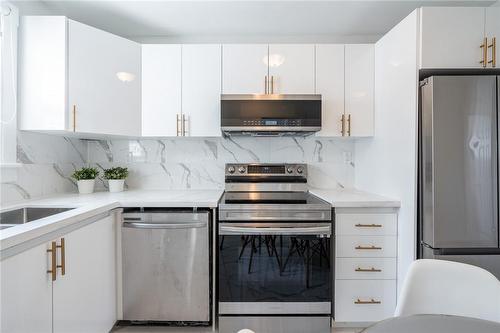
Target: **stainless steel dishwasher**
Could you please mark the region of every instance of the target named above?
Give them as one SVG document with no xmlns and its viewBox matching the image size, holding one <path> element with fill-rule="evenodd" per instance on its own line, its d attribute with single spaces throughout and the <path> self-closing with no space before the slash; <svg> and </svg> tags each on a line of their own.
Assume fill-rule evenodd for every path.
<svg viewBox="0 0 500 333">
<path fill-rule="evenodd" d="M 131 321 L 194 322 L 210 322 L 210 260 L 209 229 L 210 213 L 206 211 L 185 211 L 158 209 L 128 209 L 123 213 L 122 233 L 123 307 L 123 319 Z"/>
</svg>

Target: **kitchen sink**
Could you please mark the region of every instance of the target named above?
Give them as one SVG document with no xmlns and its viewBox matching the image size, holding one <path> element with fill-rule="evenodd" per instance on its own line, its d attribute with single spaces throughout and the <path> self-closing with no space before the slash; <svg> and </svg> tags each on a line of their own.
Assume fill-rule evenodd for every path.
<svg viewBox="0 0 500 333">
<path fill-rule="evenodd" d="M 26 223 L 60 213 L 70 210 L 75 208 L 49 207 L 26 207 L 2 212 L 0 212 L 0 230 Z"/>
</svg>

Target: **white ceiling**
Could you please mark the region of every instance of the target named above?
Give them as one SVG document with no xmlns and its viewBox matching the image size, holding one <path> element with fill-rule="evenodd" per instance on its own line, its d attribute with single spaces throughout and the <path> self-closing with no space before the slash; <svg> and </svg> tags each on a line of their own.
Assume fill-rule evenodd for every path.
<svg viewBox="0 0 500 333">
<path fill-rule="evenodd" d="M 19 7 L 22 15 L 65 15 L 71 18 L 108 31 L 143 42 L 327 42 L 335 41 L 350 42 L 375 41 L 414 9 L 423 5 L 460 6 L 489 6 L 497 1 L 438 1 L 432 0 L 420 1 L 234 1 L 85 1 L 11 1 Z"/>
</svg>

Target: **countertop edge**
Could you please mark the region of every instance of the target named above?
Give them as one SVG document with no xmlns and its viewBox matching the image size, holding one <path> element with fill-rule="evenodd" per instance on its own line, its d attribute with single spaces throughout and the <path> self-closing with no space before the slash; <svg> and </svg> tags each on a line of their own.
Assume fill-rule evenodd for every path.
<svg viewBox="0 0 500 333">
<path fill-rule="evenodd" d="M 401 208 L 401 202 L 396 199 L 382 196 L 377 194 L 361 191 L 356 189 L 334 190 L 313 188 L 309 189 L 310 193 L 325 201 L 329 202 L 333 208 Z"/>
</svg>

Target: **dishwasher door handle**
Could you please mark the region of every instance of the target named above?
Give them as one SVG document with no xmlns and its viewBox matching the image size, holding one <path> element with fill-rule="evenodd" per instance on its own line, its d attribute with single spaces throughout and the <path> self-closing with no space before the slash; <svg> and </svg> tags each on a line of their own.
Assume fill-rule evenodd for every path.
<svg viewBox="0 0 500 333">
<path fill-rule="evenodd" d="M 122 226 L 127 228 L 146 229 L 183 229 L 202 228 L 207 227 L 207 222 L 185 223 L 153 223 L 131 222 L 127 222 L 125 221 Z"/>
</svg>

